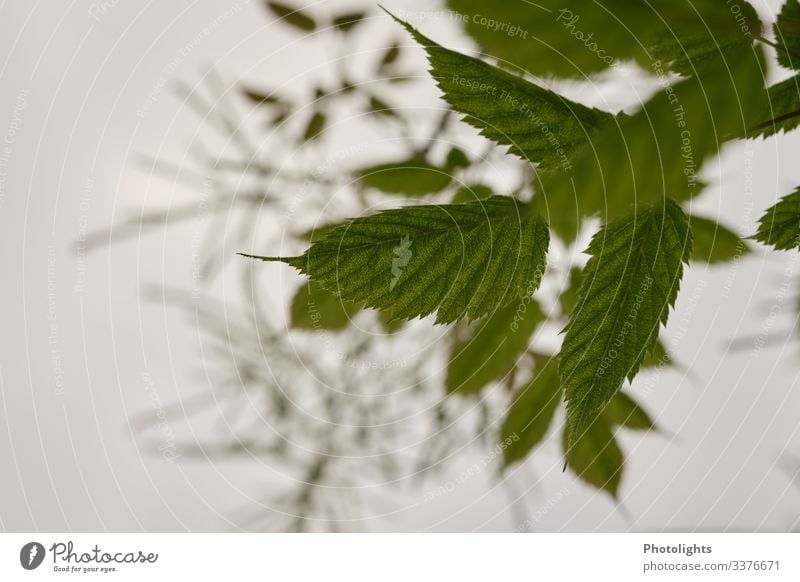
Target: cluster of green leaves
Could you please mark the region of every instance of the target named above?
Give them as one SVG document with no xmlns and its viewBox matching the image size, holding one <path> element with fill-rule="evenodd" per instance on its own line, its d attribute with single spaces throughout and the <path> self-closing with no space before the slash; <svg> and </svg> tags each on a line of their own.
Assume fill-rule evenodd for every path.
<svg viewBox="0 0 800 582">
<path fill-rule="evenodd" d="M 734 8 L 715 0 L 677 0 L 649 3 L 599 0 L 568 11 L 556 2 L 484 4 L 473 0 L 449 0 L 450 7 L 464 15 L 468 33 L 499 61 L 498 65 L 442 47 L 405 22 L 399 22 L 426 51 L 433 76 L 447 103 L 484 136 L 535 167 L 533 200 L 525 202 L 496 194 L 480 183 L 458 189 L 450 204 L 411 205 L 351 220 L 327 230 L 298 257 L 253 257 L 288 264 L 303 272 L 341 308 L 341 301 L 377 309 L 395 321 L 436 314 L 436 323 L 473 322 L 466 337 L 454 340 L 445 382 L 447 394 L 474 395 L 499 382 L 514 392 L 500 436 L 519 436 L 505 451 L 506 465 L 524 458 L 546 437 L 560 402 L 567 402 L 563 440 L 567 465 L 585 481 L 616 496 L 622 473 L 623 455 L 614 435 L 617 429 L 652 430 L 655 425 L 643 408 L 621 389 L 643 368 L 673 363 L 658 336 L 677 297 L 685 264 L 691 260 L 711 264 L 731 260 L 749 251 L 744 240 L 712 219 L 687 214 L 682 207 L 703 189 L 698 171 L 727 141 L 763 137 L 798 126 L 798 76 L 767 88 L 763 44 L 774 45 L 781 65 L 797 70 L 799 0 L 788 0 L 775 25 L 776 43 L 762 38 L 762 25 L 751 5 L 741 1 Z M 624 61 L 634 61 L 661 80 L 662 89 L 632 114 L 599 110 L 579 104 L 529 78 L 528 74 L 570 77 L 598 73 Z M 586 268 L 574 268 L 560 300 L 560 314 L 549 317 L 565 326 L 560 354 L 535 353 L 531 347 L 536 331 L 547 318 L 534 296 L 544 273 L 550 232 L 571 243 L 587 217 L 601 217 L 603 225 L 590 241 Z M 451 174 L 471 162 L 455 147 L 442 164 L 429 161 L 427 149 L 406 159 L 361 169 L 355 174 L 366 188 L 416 198 L 439 192 L 455 182 Z M 794 192 L 768 211 L 755 238 L 779 249 L 800 248 L 800 193 Z M 483 22 L 490 12 L 495 26 Z"/>
</svg>

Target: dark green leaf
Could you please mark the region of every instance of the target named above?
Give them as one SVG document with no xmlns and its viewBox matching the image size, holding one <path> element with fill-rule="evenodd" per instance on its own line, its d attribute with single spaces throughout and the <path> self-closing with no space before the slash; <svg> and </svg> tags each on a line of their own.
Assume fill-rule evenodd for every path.
<svg viewBox="0 0 800 582">
<path fill-rule="evenodd" d="M 711 264 L 730 261 L 747 254 L 749 249 L 742 239 L 729 229 L 709 219 L 693 215 L 689 217 L 693 240 L 693 248 L 691 260 Z"/>
<path fill-rule="evenodd" d="M 632 217 L 609 224 L 594 236 L 587 251 L 591 256 L 585 270 L 579 296 L 579 302 L 569 319 L 561 352 L 560 373 L 566 392 L 569 432 L 575 441 L 620 389 L 625 379 L 631 380 L 637 373 L 647 352 L 656 342 L 660 325 L 666 322 L 670 307 L 674 304 L 683 271 L 683 263 L 688 261 L 691 251 L 691 235 L 687 217 L 676 203 L 668 200 L 664 205 L 640 211 Z"/>
<path fill-rule="evenodd" d="M 411 197 L 432 194 L 443 190 L 451 181 L 450 172 L 445 169 L 439 168 L 423 160 L 416 158 L 412 158 L 403 161 L 372 166 L 358 170 L 356 174 L 363 185 L 391 194 L 398 194 Z"/>
<path fill-rule="evenodd" d="M 778 250 L 787 250 L 800 248 L 800 187 L 783 198 L 775 205 L 769 208 L 760 220 L 758 232 L 753 238 L 759 241 L 772 246 Z"/>
<path fill-rule="evenodd" d="M 265 2 L 268 9 L 277 17 L 296 28 L 305 32 L 313 32 L 316 28 L 316 23 L 313 18 L 301 11 L 290 7 L 284 4 L 276 2 Z"/>
<path fill-rule="evenodd" d="M 763 101 L 756 109 L 756 114 L 752 118 L 752 122 L 746 137 L 768 137 L 775 134 L 792 131 L 800 125 L 800 74 L 769 87 L 768 93 Z"/>
<path fill-rule="evenodd" d="M 521 355 L 527 348 L 533 333 L 544 318 L 540 306 L 533 299 L 511 303 L 497 310 L 484 320 L 477 323 L 471 335 L 454 345 L 448 365 L 445 386 L 447 393 L 475 394 L 490 382 L 503 379 L 515 368 Z"/>
<path fill-rule="evenodd" d="M 481 130 L 481 134 L 499 144 L 509 146 L 510 152 L 543 167 L 564 166 L 572 150 L 587 143 L 598 128 L 613 122 L 614 115 L 575 103 L 553 92 L 477 59 L 446 49 L 424 36 L 408 24 L 398 20 L 426 50 L 431 64 L 431 73 L 444 95 L 444 99 L 455 109 L 465 115 L 464 120 Z"/>
<path fill-rule="evenodd" d="M 436 323 L 450 323 L 462 318 L 477 319 L 504 305 L 530 297 L 538 287 L 544 270 L 549 239 L 547 225 L 512 198 L 496 196 L 486 200 L 467 204 L 425 205 L 388 210 L 372 216 L 356 218 L 332 230 L 299 257 L 271 257 L 247 256 L 267 261 L 279 261 L 293 266 L 345 300 L 355 301 L 377 309 L 388 311 L 393 318 L 409 319 L 437 312 Z"/>
<path fill-rule="evenodd" d="M 319 285 L 309 281 L 305 284 L 301 285 L 293 299 L 290 307 L 291 327 L 299 329 L 314 330 L 320 329 L 333 330 L 340 330 L 346 327 L 352 318 L 360 309 L 353 302 L 343 302 L 332 293 L 323 289 Z"/>
<path fill-rule="evenodd" d="M 786 0 L 782 8 L 774 27 L 774 31 L 778 46 L 776 50 L 779 63 L 785 67 L 796 70 L 800 70 L 800 1 L 796 0 Z"/>
<path fill-rule="evenodd" d="M 583 279 L 583 268 L 575 266 L 570 269 L 569 281 L 567 285 L 560 295 L 559 300 L 561 311 L 564 316 L 569 316 L 573 310 L 578 301 L 578 295 Z"/>
<path fill-rule="evenodd" d="M 504 452 L 504 465 L 508 465 L 525 457 L 543 440 L 548 431 L 555 413 L 561 401 L 562 392 L 558 374 L 558 367 L 555 359 L 542 359 L 537 362 L 533 378 L 516 394 L 501 428 L 501 439 L 506 445 Z"/>
</svg>

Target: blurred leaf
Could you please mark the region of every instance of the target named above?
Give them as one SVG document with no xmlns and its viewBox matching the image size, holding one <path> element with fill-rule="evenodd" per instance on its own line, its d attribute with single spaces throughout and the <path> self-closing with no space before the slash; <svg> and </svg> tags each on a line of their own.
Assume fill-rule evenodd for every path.
<svg viewBox="0 0 800 582">
<path fill-rule="evenodd" d="M 614 119 L 613 115 L 572 102 L 557 94 L 474 58 L 446 49 L 424 36 L 408 24 L 398 20 L 426 50 L 431 66 L 431 72 L 449 105 L 465 115 L 464 121 L 481 130 L 481 134 L 499 144 L 509 146 L 509 152 L 544 167 L 563 165 L 573 149 L 588 142 L 598 127 L 612 123 Z"/>
<path fill-rule="evenodd" d="M 267 8 L 278 18 L 296 28 L 305 32 L 313 32 L 316 28 L 316 21 L 304 12 L 290 7 L 284 4 L 276 2 L 266 2 Z"/>
<path fill-rule="evenodd" d="M 560 0 L 538 0 L 534 2 L 498 2 L 488 3 L 483 0 L 448 0 L 447 4 L 453 10 L 462 14 L 466 30 L 485 52 L 495 57 L 506 67 L 521 69 L 535 76 L 583 77 L 603 71 L 624 61 L 635 60 L 644 68 L 649 70 L 654 60 L 662 58 L 653 47 L 658 46 L 663 51 L 668 50 L 667 39 L 676 47 L 691 46 L 699 40 L 697 36 L 687 36 L 699 30 L 706 31 L 708 39 L 716 39 L 721 48 L 734 38 L 746 36 L 743 25 L 754 35 L 759 34 L 761 26 L 752 8 L 745 2 L 736 2 L 741 17 L 732 15 L 729 6 L 717 0 L 677 0 L 654 2 L 632 2 L 628 0 L 601 0 L 566 3 Z"/>
<path fill-rule="evenodd" d="M 371 95 L 369 99 L 368 109 L 370 113 L 385 117 L 396 118 L 398 117 L 397 111 L 388 104 L 377 96 Z"/>
<path fill-rule="evenodd" d="M 327 121 L 327 116 L 323 113 L 319 111 L 315 111 L 309 120 L 303 134 L 302 141 L 305 142 L 313 140 L 319 136 L 325 128 Z"/>
<path fill-rule="evenodd" d="M 601 416 L 596 418 L 581 433 L 577 439 L 571 439 L 566 426 L 563 435 L 563 443 L 567 464 L 580 479 L 590 485 L 609 493 L 612 497 L 616 498 L 623 473 L 624 457 L 610 426 L 605 418 Z"/>
<path fill-rule="evenodd" d="M 559 296 L 559 302 L 561 309 L 563 315 L 568 316 L 572 313 L 574 308 L 578 301 L 578 294 L 582 283 L 583 273 L 583 269 L 577 266 L 573 266 L 570 271 L 568 284 Z"/>
<path fill-rule="evenodd" d="M 460 186 L 451 199 L 451 203 L 457 203 L 474 202 L 474 201 L 488 198 L 493 195 L 493 191 L 491 187 L 483 184 L 469 184 L 471 185 Z"/>
<path fill-rule="evenodd" d="M 405 324 L 404 320 L 395 319 L 391 319 L 389 312 L 385 311 L 379 311 L 378 314 L 379 320 L 383 329 L 385 333 L 390 334 L 394 333 L 400 330 Z"/>
<path fill-rule="evenodd" d="M 665 196 L 682 203 L 700 193 L 704 185 L 698 176 L 704 161 L 716 154 L 724 141 L 743 134 L 750 123 L 744 113 L 760 106 L 766 93 L 763 76 L 763 60 L 757 47 L 736 45 L 727 49 L 719 67 L 705 70 L 702 74 L 685 79 L 658 93 L 637 113 L 619 118 L 619 123 L 611 125 L 594 135 L 591 146 L 575 151 L 569 161 L 570 173 L 549 172 L 539 173 L 536 178 L 533 208 L 548 219 L 553 230 L 566 242 L 573 241 L 581 225 L 581 217 L 598 215 L 606 222 L 627 214 L 643 204 L 660 204 Z"/>
<path fill-rule="evenodd" d="M 337 297 L 314 282 L 309 281 L 300 286 L 292 301 L 290 309 L 290 323 L 292 328 L 310 330 L 322 329 L 331 330 L 340 330 L 345 328 L 355 314 L 361 309 L 352 302 L 344 302 Z"/>
<path fill-rule="evenodd" d="M 760 220 L 758 232 L 753 238 L 761 242 L 772 246 L 777 250 L 787 250 L 800 248 L 800 187 L 793 192 L 782 198 L 778 203 L 767 210 Z"/>
<path fill-rule="evenodd" d="M 421 205 L 383 211 L 375 215 L 353 219 L 334 229 L 311 246 L 301 257 L 274 257 L 246 256 L 266 261 L 278 261 L 293 266 L 345 300 L 355 301 L 376 309 L 388 311 L 392 318 L 411 319 L 437 312 L 436 323 L 450 323 L 462 318 L 477 319 L 503 305 L 529 297 L 538 288 L 545 265 L 549 237 L 546 223 L 539 218 L 529 216 L 522 204 L 511 198 L 495 196 L 486 200 L 469 204 Z"/>
<path fill-rule="evenodd" d="M 515 395 L 501 429 L 501 440 L 504 444 L 504 465 L 506 466 L 527 456 L 546 436 L 556 411 L 561 401 L 562 393 L 556 360 L 554 358 L 537 360 L 533 378 Z"/>
<path fill-rule="evenodd" d="M 747 245 L 734 232 L 712 220 L 692 215 L 689 219 L 693 240 L 693 247 L 691 260 L 712 264 L 730 261 L 749 252 Z"/>
<path fill-rule="evenodd" d="M 560 356 L 560 374 L 566 394 L 569 436 L 575 441 L 619 391 L 625 379 L 632 380 L 638 371 L 646 354 L 657 341 L 659 326 L 666 323 L 670 307 L 674 305 L 683 272 L 683 263 L 688 261 L 691 251 L 691 236 L 687 217 L 676 203 L 668 200 L 665 205 L 640 211 L 634 216 L 607 225 L 594 236 L 587 251 L 591 257 L 586 266 L 579 294 L 579 302 L 569 318 Z"/>
<path fill-rule="evenodd" d="M 755 109 L 756 113 L 752 118 L 751 126 L 747 132 L 747 137 L 768 137 L 779 133 L 792 131 L 800 125 L 800 74 L 769 87 L 768 93 L 762 103 Z"/>
<path fill-rule="evenodd" d="M 273 92 L 268 94 L 257 90 L 246 88 L 242 88 L 242 94 L 253 103 L 257 105 L 283 105 L 284 101 Z"/>
<path fill-rule="evenodd" d="M 401 47 L 397 42 L 387 49 L 379 63 L 379 70 L 384 70 L 387 66 L 396 62 L 399 57 L 401 51 Z"/>
<path fill-rule="evenodd" d="M 458 393 L 467 395 L 477 393 L 489 383 L 506 377 L 516 366 L 520 356 L 527 348 L 534 331 L 545 317 L 539 305 L 532 300 L 521 302 L 513 302 L 499 309 L 477 324 L 470 335 L 462 341 L 456 342 L 452 349 L 445 382 L 445 386 L 447 394 Z"/>
<path fill-rule="evenodd" d="M 364 20 L 366 13 L 362 11 L 363 12 L 355 12 L 342 14 L 334 18 L 332 22 L 333 26 L 345 32 L 349 32 Z"/>
<path fill-rule="evenodd" d="M 452 181 L 449 171 L 437 167 L 423 160 L 416 158 L 411 158 L 399 162 L 375 165 L 358 170 L 356 174 L 363 185 L 391 194 L 398 194 L 411 197 L 427 195 L 441 191 Z"/>
<path fill-rule="evenodd" d="M 615 396 L 603 410 L 603 416 L 605 420 L 611 424 L 620 426 L 634 430 L 652 430 L 656 428 L 655 424 L 645 410 L 640 407 L 631 397 L 621 391 Z"/>
<path fill-rule="evenodd" d="M 781 65 L 789 69 L 800 70 L 800 1 L 796 0 L 786 0 L 784 3 L 774 27 L 774 31 L 778 47 L 776 51 L 778 60 Z"/>
<path fill-rule="evenodd" d="M 642 368 L 656 368 L 662 365 L 669 366 L 673 366 L 673 359 L 659 338 L 645 356 L 642 362 Z"/>
<path fill-rule="evenodd" d="M 468 157 L 464 151 L 457 147 L 452 147 L 449 152 L 446 159 L 445 166 L 448 170 L 459 168 L 468 167 L 471 163 Z"/>
</svg>

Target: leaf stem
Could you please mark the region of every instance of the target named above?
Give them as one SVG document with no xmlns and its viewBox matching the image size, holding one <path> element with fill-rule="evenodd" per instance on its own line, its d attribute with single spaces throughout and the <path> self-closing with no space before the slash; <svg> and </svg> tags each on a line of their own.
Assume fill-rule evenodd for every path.
<svg viewBox="0 0 800 582">
<path fill-rule="evenodd" d="M 800 55 L 795 54 L 786 47 L 761 36 L 756 36 L 755 39 L 762 42 L 767 45 L 772 47 L 778 51 L 781 51 L 785 53 L 789 56 L 794 58 L 800 60 Z"/>
<path fill-rule="evenodd" d="M 755 132 L 770 127 L 788 120 L 798 116 L 800 116 L 800 110 L 795 110 L 758 124 L 750 128 L 749 128 L 748 132 Z"/>
</svg>

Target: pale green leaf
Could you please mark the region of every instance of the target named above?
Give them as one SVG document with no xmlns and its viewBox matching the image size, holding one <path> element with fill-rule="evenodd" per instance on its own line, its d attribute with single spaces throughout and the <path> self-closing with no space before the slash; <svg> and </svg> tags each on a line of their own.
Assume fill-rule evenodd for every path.
<svg viewBox="0 0 800 582">
<path fill-rule="evenodd" d="M 659 338 L 647 353 L 642 363 L 642 368 L 657 368 L 663 366 L 673 366 L 673 359 L 669 352 Z"/>
<path fill-rule="evenodd" d="M 397 162 L 375 165 L 360 169 L 356 173 L 361 183 L 368 187 L 387 193 L 412 197 L 432 194 L 442 190 L 451 182 L 452 177 L 449 171 L 431 164 L 424 160 L 416 158 L 411 158 Z"/>
<path fill-rule="evenodd" d="M 262 257 L 246 255 L 263 260 L 284 262 L 296 268 L 345 300 L 363 303 L 368 307 L 389 311 L 392 318 L 411 319 L 437 312 L 436 323 L 449 323 L 464 318 L 477 319 L 508 303 L 530 297 L 538 287 L 545 267 L 549 235 L 547 225 L 541 218 L 532 215 L 524 205 L 511 198 L 495 196 L 486 200 L 466 204 L 422 205 L 384 211 L 372 216 L 356 218 L 331 230 L 313 244 L 301 257 Z"/>
<path fill-rule="evenodd" d="M 431 73 L 444 95 L 445 101 L 465 116 L 464 120 L 480 130 L 482 135 L 499 144 L 509 146 L 510 152 L 543 167 L 564 166 L 572 150 L 587 143 L 597 128 L 614 122 L 614 115 L 573 102 L 554 92 L 529 82 L 482 61 L 445 48 L 424 36 L 405 22 L 399 21 L 426 50 L 431 66 Z"/>
<path fill-rule="evenodd" d="M 454 194 L 451 200 L 452 203 L 458 203 L 471 202 L 487 198 L 492 196 L 493 192 L 492 188 L 483 184 L 468 184 L 460 187 Z"/>
<path fill-rule="evenodd" d="M 759 34 L 760 25 L 751 6 L 742 0 L 735 4 L 736 14 L 732 13 L 733 7 L 719 0 L 662 0 L 647 2 L 624 0 L 594 0 L 590 2 L 566 2 L 562 0 L 506 1 L 488 3 L 484 0 L 448 0 L 448 7 L 462 15 L 464 28 L 478 43 L 485 52 L 497 58 L 507 67 L 518 68 L 536 76 L 583 77 L 634 59 L 645 69 L 650 69 L 653 61 L 662 57 L 657 49 L 671 53 L 670 43 L 676 47 L 687 46 L 702 39 L 696 32 L 700 30 L 723 46 L 734 38 Z"/>
<path fill-rule="evenodd" d="M 344 302 L 332 293 L 321 288 L 318 284 L 309 281 L 300 286 L 292 301 L 290 308 L 290 324 L 293 328 L 309 330 L 340 330 L 346 327 L 352 318 L 360 309 L 357 305 L 351 302 Z"/>
<path fill-rule="evenodd" d="M 561 401 L 562 393 L 557 364 L 554 358 L 539 358 L 536 363 L 533 378 L 516 393 L 501 428 L 501 441 L 507 443 L 504 449 L 504 465 L 508 465 L 527 456 L 546 436 L 556 411 Z"/>
<path fill-rule="evenodd" d="M 793 192 L 785 196 L 776 204 L 768 209 L 760 220 L 758 232 L 753 238 L 759 241 L 772 246 L 778 250 L 787 250 L 800 248 L 800 187 Z"/>
<path fill-rule="evenodd" d="M 533 333 L 545 317 L 538 303 L 532 300 L 517 302 L 513 302 L 499 309 L 476 324 L 472 333 L 462 341 L 456 342 L 452 349 L 445 382 L 447 393 L 475 394 L 490 382 L 503 379 L 515 368 L 521 355 L 527 348 Z"/>
<path fill-rule="evenodd" d="M 606 226 L 594 236 L 587 251 L 591 257 L 585 269 L 577 306 L 570 317 L 561 351 L 560 375 L 566 391 L 569 431 L 572 439 L 576 440 L 620 389 L 625 379 L 631 380 L 637 373 L 647 352 L 656 342 L 660 325 L 665 324 L 670 307 L 674 304 L 683 271 L 683 265 L 691 254 L 691 235 L 687 217 L 676 203 L 668 200 L 662 205 L 640 211 L 632 217 L 619 220 Z"/>
<path fill-rule="evenodd" d="M 567 465 L 582 481 L 608 493 L 616 499 L 623 473 L 624 463 L 624 457 L 612 430 L 611 426 L 605 418 L 601 416 L 595 418 L 581 433 L 577 438 L 572 438 L 566 426 L 563 435 L 563 443 Z"/>
<path fill-rule="evenodd" d="M 367 15 L 363 12 L 350 12 L 341 14 L 333 19 L 332 24 L 335 27 L 345 32 L 349 32 L 362 22 Z"/>
<path fill-rule="evenodd" d="M 642 408 L 629 396 L 622 392 L 618 392 L 603 410 L 603 417 L 611 424 L 634 430 L 652 430 L 656 428 L 655 424 L 646 411 Z"/>
<path fill-rule="evenodd" d="M 710 219 L 693 215 L 689 217 L 693 241 L 693 250 L 690 260 L 712 264 L 730 261 L 749 253 L 749 249 L 743 240 L 729 229 Z"/>
</svg>

